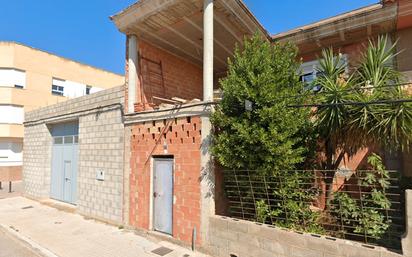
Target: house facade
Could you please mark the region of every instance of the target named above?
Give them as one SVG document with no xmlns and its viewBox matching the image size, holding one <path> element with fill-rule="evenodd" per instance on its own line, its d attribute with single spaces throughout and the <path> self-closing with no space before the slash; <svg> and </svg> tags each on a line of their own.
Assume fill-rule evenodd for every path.
<svg viewBox="0 0 412 257">
<path fill-rule="evenodd" d="M 407 0 L 401 0 L 397 1 L 389 0 L 385 0 L 380 3 L 372 5 L 292 30 L 275 35 L 272 37 L 275 42 L 293 42 L 299 47 L 299 55 L 302 60 L 302 74 L 301 78 L 303 82 L 312 82 L 316 77 L 319 65 L 318 58 L 320 58 L 322 49 L 332 47 L 336 53 L 342 54 L 349 70 L 359 61 L 364 50 L 367 46 L 369 40 L 374 40 L 380 35 L 388 35 L 389 44 L 397 43 L 397 51 L 401 53 L 397 55 L 394 65 L 402 74 L 405 82 L 412 82 L 412 47 L 410 43 L 412 36 L 412 2 Z M 402 171 L 405 176 L 412 177 L 412 158 L 410 152 L 406 151 L 397 153 L 392 153 L 388 151 L 374 149 L 381 152 L 384 157 L 386 166 L 389 169 Z M 368 155 L 370 149 L 364 149 L 350 159 L 346 159 L 342 164 L 341 168 L 347 168 L 351 170 L 355 170 L 365 164 L 365 159 Z"/>
<path fill-rule="evenodd" d="M 256 33 L 270 41 L 272 38 L 240 0 L 140 0 L 111 18 L 121 33 L 126 35 L 126 62 L 125 85 L 36 110 L 26 114 L 24 144 L 25 150 L 23 170 L 26 196 L 41 200 L 52 199 L 69 203 L 78 213 L 145 233 L 206 250 L 217 256 L 306 256 L 326 256 L 340 249 L 349 256 L 399 256 L 380 249 L 371 249 L 338 240 L 299 234 L 249 222 L 218 216 L 222 204 L 221 177 L 215 172 L 209 149 L 212 129 L 209 117 L 216 103 L 215 92 L 218 88 L 217 80 L 225 75 L 227 68 L 227 58 L 232 56 L 236 44 L 242 46 L 244 37 L 250 37 Z M 398 4 L 387 1 L 323 22 L 306 29 L 274 36 L 274 40 L 295 42 L 305 63 L 303 80 L 315 74 L 316 58 L 322 48 L 332 45 L 337 49 L 344 49 L 349 63 L 356 59 L 368 37 L 389 33 L 394 28 L 393 21 L 398 20 Z"/>
<path fill-rule="evenodd" d="M 37 108 L 62 102 L 68 99 L 81 96 L 124 84 L 124 76 L 119 75 L 76 62 L 39 50 L 13 42 L 0 42 L 0 111 L 1 115 L 0 120 L 0 181 L 8 181 L 21 180 L 23 155 L 24 113 Z"/>
</svg>

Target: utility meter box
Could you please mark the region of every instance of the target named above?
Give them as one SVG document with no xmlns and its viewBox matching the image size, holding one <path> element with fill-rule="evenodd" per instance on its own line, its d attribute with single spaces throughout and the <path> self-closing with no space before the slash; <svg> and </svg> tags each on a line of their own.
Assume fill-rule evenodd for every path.
<svg viewBox="0 0 412 257">
<path fill-rule="evenodd" d="M 104 171 L 102 170 L 98 170 L 96 173 L 96 179 L 99 181 L 104 181 L 105 179 Z"/>
</svg>

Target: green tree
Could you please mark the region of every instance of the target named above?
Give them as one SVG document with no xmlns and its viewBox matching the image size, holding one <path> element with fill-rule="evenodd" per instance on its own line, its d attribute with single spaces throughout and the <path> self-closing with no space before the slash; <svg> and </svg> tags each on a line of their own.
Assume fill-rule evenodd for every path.
<svg viewBox="0 0 412 257">
<path fill-rule="evenodd" d="M 314 112 L 316 130 L 324 145 L 325 159 L 323 165 L 327 178 L 327 198 L 329 203 L 332 196 L 332 184 L 335 172 L 346 155 L 350 156 L 356 153 L 361 148 L 373 145 L 395 150 L 407 147 L 412 139 L 412 103 L 399 101 L 403 99 L 411 99 L 402 86 L 390 86 L 401 82 L 401 74 L 395 70 L 393 63 L 396 52 L 396 43 L 389 47 L 387 37 L 381 36 L 376 42 L 370 41 L 367 49 L 363 55 L 359 64 L 351 74 L 347 74 L 345 67 L 340 55 L 335 56 L 332 49 L 323 50 L 319 71 L 322 75 L 314 82 L 321 87 L 321 91 L 314 99 L 319 105 Z M 390 103 L 381 103 L 389 99 Z"/>
<path fill-rule="evenodd" d="M 297 49 L 289 44 L 272 44 L 256 35 L 251 40 L 246 40 L 243 48 L 236 47 L 233 59 L 229 60 L 227 76 L 219 82 L 223 91 L 223 99 L 212 116 L 212 122 L 216 130 L 213 136 L 212 154 L 224 168 L 259 170 L 263 172 L 272 172 L 293 169 L 304 161 L 307 153 L 307 140 L 306 133 L 310 126 L 309 118 L 310 110 L 304 109 L 292 109 L 287 107 L 291 95 L 299 94 L 302 90 L 303 86 L 299 80 L 298 71 L 300 64 L 297 60 Z M 251 108 L 246 108 L 245 102 L 251 103 Z"/>
</svg>

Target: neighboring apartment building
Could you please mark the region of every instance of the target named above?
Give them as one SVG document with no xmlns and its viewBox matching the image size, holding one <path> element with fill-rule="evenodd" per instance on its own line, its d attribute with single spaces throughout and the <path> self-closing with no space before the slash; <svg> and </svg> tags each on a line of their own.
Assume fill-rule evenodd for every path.
<svg viewBox="0 0 412 257">
<path fill-rule="evenodd" d="M 8 181 L 21 179 L 23 140 L 23 132 L 24 113 L 41 107 L 61 102 L 71 98 L 78 97 L 123 84 L 125 80 L 123 76 L 92 67 L 14 42 L 0 42 L 0 166 L 0 181 Z"/>
<path fill-rule="evenodd" d="M 385 0 L 379 3 L 323 20 L 272 36 L 275 42 L 293 42 L 299 47 L 299 54 L 303 61 L 302 68 L 302 81 L 307 82 L 311 82 L 316 78 L 318 64 L 319 66 L 318 58 L 320 58 L 322 49 L 332 47 L 337 52 L 342 53 L 349 69 L 357 63 L 370 39 L 374 40 L 380 35 L 388 35 L 391 44 L 397 40 L 397 50 L 402 53 L 397 56 L 394 64 L 403 75 L 406 82 L 412 82 L 412 1 L 408 0 Z M 395 154 L 384 151 L 385 163 L 389 169 L 400 170 L 407 176 L 412 176 L 412 158 L 410 152 L 396 153 Z M 365 149 L 354 157 L 347 161 L 344 165 L 351 169 L 355 169 L 364 164 L 369 149 Z"/>
</svg>

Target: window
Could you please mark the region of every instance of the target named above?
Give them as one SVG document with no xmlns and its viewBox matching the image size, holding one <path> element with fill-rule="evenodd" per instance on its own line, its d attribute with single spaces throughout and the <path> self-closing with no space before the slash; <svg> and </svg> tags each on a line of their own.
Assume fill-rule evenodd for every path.
<svg viewBox="0 0 412 257">
<path fill-rule="evenodd" d="M 63 137 L 54 137 L 54 144 L 63 144 Z"/>
<path fill-rule="evenodd" d="M 315 61 L 306 62 L 301 65 L 301 74 L 300 79 L 305 85 L 304 89 L 308 90 L 312 90 L 315 92 L 321 91 L 321 87 L 318 85 L 314 85 L 314 82 L 316 78 L 322 76 L 322 72 L 318 71 L 319 67 L 319 61 L 315 60 Z M 348 56 L 344 55 L 343 54 L 342 60 L 347 69 L 348 66 L 347 57 Z"/>
<path fill-rule="evenodd" d="M 64 139 L 64 144 L 73 144 L 74 139 L 73 136 L 65 136 Z"/>
<path fill-rule="evenodd" d="M 64 80 L 54 79 L 53 78 L 52 87 L 52 91 L 51 91 L 53 95 L 58 95 L 63 96 L 64 94 L 64 86 L 65 82 Z"/>
<path fill-rule="evenodd" d="M 20 70 L 11 68 L 0 68 L 0 87 L 10 87 L 21 88 L 21 89 L 25 88 L 26 80 L 26 75 L 25 71 Z"/>
<path fill-rule="evenodd" d="M 91 92 L 92 86 L 86 86 L 86 95 L 89 95 Z"/>
</svg>

